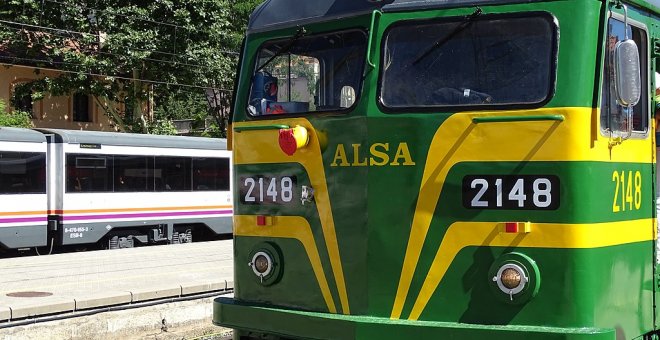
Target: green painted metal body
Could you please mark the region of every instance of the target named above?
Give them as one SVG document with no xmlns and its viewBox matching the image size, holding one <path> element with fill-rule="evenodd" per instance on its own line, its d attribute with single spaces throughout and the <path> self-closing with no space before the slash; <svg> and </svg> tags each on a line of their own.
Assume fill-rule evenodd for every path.
<svg viewBox="0 0 660 340">
<path fill-rule="evenodd" d="M 555 87 L 551 99 L 541 107 L 527 110 L 504 109 L 480 113 L 466 120 L 466 129 L 455 120 L 466 112 L 424 112 L 386 113 L 378 103 L 383 37 L 390 26 L 400 21 L 470 15 L 472 7 L 364 14 L 339 20 L 308 22 L 304 25 L 309 34 L 358 28 L 369 32 L 369 63 L 366 59 L 363 84 L 355 105 L 347 112 L 304 115 L 318 137 L 320 158 L 322 174 L 310 173 L 311 167 L 295 161 L 271 161 L 243 162 L 245 155 L 260 155 L 249 138 L 267 140 L 280 129 L 296 126 L 298 116 L 269 117 L 268 121 L 250 117 L 246 111 L 255 56 L 263 42 L 295 35 L 297 26 L 247 35 L 234 110 L 234 134 L 242 134 L 235 144 L 235 189 L 246 176 L 296 176 L 296 186 L 315 187 L 320 174 L 325 179 L 350 312 L 341 307 L 342 295 L 325 229 L 328 218 L 319 207 L 321 201 L 303 204 L 298 195 L 289 205 L 242 203 L 239 191 L 234 194 L 236 216 L 271 216 L 277 229 L 278 217 L 298 216 L 307 220 L 337 314 L 329 311 L 304 242 L 294 238 L 237 233 L 234 239 L 235 298 L 215 300 L 213 323 L 237 329 L 241 335 L 270 334 L 274 337 L 328 339 L 463 338 L 633 339 L 657 330 L 655 247 L 654 237 L 619 244 L 577 247 L 524 246 L 525 233 L 507 245 L 493 243 L 501 236 L 495 232 L 478 244 L 459 247 L 454 255 L 442 252 L 454 225 L 522 221 L 534 225 L 565 226 L 570 234 L 578 226 L 593 225 L 612 240 L 623 239 L 631 229 L 647 230 L 652 235 L 655 228 L 655 176 L 653 131 L 633 142 L 624 140 L 621 147 L 610 147 L 597 123 L 608 12 L 624 13 L 599 0 L 569 0 L 480 6 L 485 14 L 546 12 L 555 17 L 560 32 Z M 476 174 L 493 175 L 554 175 L 561 179 L 559 208 L 553 210 L 467 209 L 460 198 L 463 177 Z M 534 259 L 541 277 L 539 292 L 523 304 L 508 303 L 493 291 L 488 269 L 512 251 Z M 278 282 L 264 286 L 249 265 L 255 250 L 265 243 L 276 245 L 281 252 L 283 273 Z M 430 220 L 415 264 L 399 316 L 392 316 L 416 222 L 425 216 Z M 658 6 L 636 0 L 629 5 L 629 17 L 647 27 L 650 46 L 660 36 Z M 627 180 L 623 181 L 621 197 L 616 198 L 620 177 L 638 173 L 640 180 L 638 201 L 633 187 L 630 202 L 626 201 Z M 415 307 L 430 276 L 443 276 L 416 318 Z M 646 148 L 647 157 L 631 161 L 621 148 L 636 142 Z M 435 169 L 443 187 L 437 196 L 422 194 L 433 184 L 424 173 Z M 530 153 L 510 160 L 516 143 L 530 145 Z M 438 274 L 433 264 L 449 256 L 449 264 L 444 274 Z M 558 133 L 576 142 L 549 145 Z M 429 198 L 435 201 L 429 212 L 419 208 Z M 430 164 L 451 164 L 440 178 L 441 168 Z M 589 244 L 589 238 L 576 234 L 574 239 Z M 453 157 L 484 154 L 463 160 L 455 161 Z M 599 145 L 610 152 L 591 154 Z M 513 144 L 497 145 L 502 140 L 514 140 Z M 553 156 L 536 159 L 543 152 Z M 539 136 L 531 140 L 518 136 Z M 621 231 L 608 227 L 622 225 Z"/>
</svg>

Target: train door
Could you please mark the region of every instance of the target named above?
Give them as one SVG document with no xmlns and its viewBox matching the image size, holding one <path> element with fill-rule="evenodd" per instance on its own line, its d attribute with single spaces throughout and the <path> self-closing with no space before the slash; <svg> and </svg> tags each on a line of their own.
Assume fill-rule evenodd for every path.
<svg viewBox="0 0 660 340">
<path fill-rule="evenodd" d="M 654 169 L 655 173 L 656 225 L 657 230 L 655 242 L 655 265 L 653 273 L 654 281 L 654 297 L 653 301 L 654 309 L 654 329 L 658 329 L 658 315 L 660 311 L 660 306 L 658 302 L 660 295 L 658 291 L 660 287 L 660 281 L 658 277 L 660 270 L 660 238 L 657 237 L 660 232 L 660 220 L 657 219 L 660 217 L 660 170 L 660 158 L 657 157 L 660 155 L 660 144 L 658 128 L 660 124 L 660 30 L 660 26 L 653 24 L 651 27 L 651 43 L 652 51 L 651 70 L 653 86 L 653 97 L 651 101 L 651 108 L 655 124 L 653 124 L 653 133 L 655 144 L 655 152 L 653 155 L 656 165 Z"/>
<path fill-rule="evenodd" d="M 651 240 L 658 227 L 654 217 L 658 197 L 652 192 L 658 192 L 656 175 L 654 107 L 655 78 L 656 62 L 652 54 L 655 41 L 654 28 L 637 9 L 620 6 L 612 6 L 610 15 L 607 19 L 605 49 L 601 112 L 601 122 L 603 130 L 609 135 L 610 157 L 613 168 L 612 184 L 617 197 L 613 201 L 613 211 L 617 220 L 644 224 L 643 229 L 648 225 L 648 235 Z M 648 242 L 649 248 L 643 247 L 633 255 L 637 264 L 640 275 L 637 279 L 640 284 L 650 283 L 655 280 L 656 274 L 660 268 L 658 262 L 659 246 L 656 242 Z M 657 284 L 653 292 L 641 290 L 639 294 L 639 319 L 644 325 L 644 329 L 657 328 L 658 307 L 656 302 Z M 634 205 L 632 192 L 639 192 L 638 196 L 640 204 Z M 627 182 L 636 183 L 639 190 L 629 189 Z M 633 162 L 625 156 L 631 153 L 637 154 Z M 622 58 L 624 51 L 629 53 L 630 58 Z M 632 170 L 623 170 L 624 166 L 633 166 Z M 638 64 L 630 60 L 639 60 Z M 616 282 L 617 278 L 613 278 L 611 282 Z"/>
<path fill-rule="evenodd" d="M 656 23 L 652 23 L 649 28 L 651 55 L 650 72 L 653 76 L 651 78 L 653 95 L 650 101 L 651 105 L 652 114 L 655 124 L 652 125 L 652 129 L 655 147 L 653 157 L 655 164 L 654 188 L 656 204 L 656 231 L 654 259 L 655 259 L 654 276 L 654 329 L 658 329 L 658 316 L 660 312 L 660 306 L 658 302 L 660 298 L 660 281 L 658 275 L 660 272 L 660 240 L 657 238 L 660 233 L 660 220 L 657 219 L 660 217 L 660 158 L 657 157 L 660 155 L 660 133 L 658 129 L 660 125 L 660 26 Z"/>
</svg>

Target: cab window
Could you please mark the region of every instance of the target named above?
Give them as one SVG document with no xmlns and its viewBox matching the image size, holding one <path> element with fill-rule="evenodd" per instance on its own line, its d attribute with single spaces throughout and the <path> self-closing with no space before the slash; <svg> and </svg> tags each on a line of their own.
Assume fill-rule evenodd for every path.
<svg viewBox="0 0 660 340">
<path fill-rule="evenodd" d="M 380 94 L 381 104 L 392 111 L 437 111 L 438 108 L 464 107 L 483 108 L 501 106 L 537 106 L 548 100 L 554 91 L 557 36 L 557 28 L 552 16 L 545 13 L 527 14 L 523 16 L 499 15 L 485 15 L 476 12 L 472 16 L 444 19 L 402 22 L 393 26 L 386 34 L 381 69 Z"/>
<path fill-rule="evenodd" d="M 253 116 L 297 114 L 328 111 L 342 111 L 352 106 L 356 99 L 354 94 L 359 93 L 365 60 L 366 46 L 366 35 L 361 31 L 347 31 L 308 36 L 296 36 L 286 39 L 266 42 L 259 50 L 254 72 L 252 76 L 249 102 L 247 109 L 248 113 Z"/>
</svg>

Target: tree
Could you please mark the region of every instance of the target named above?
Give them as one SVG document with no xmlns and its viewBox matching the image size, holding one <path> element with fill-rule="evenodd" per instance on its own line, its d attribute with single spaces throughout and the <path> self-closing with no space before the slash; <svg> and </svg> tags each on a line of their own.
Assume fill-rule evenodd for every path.
<svg viewBox="0 0 660 340">
<path fill-rule="evenodd" d="M 232 88 L 238 48 L 237 38 L 242 32 L 235 32 L 241 25 L 235 16 L 245 11 L 244 4 L 230 6 L 230 0 L 145 1 L 131 0 L 5 0 L 0 7 L 0 42 L 0 63 L 32 65 L 37 73 L 42 69 L 56 69 L 62 72 L 58 77 L 47 77 L 20 85 L 15 89 L 15 97 L 30 93 L 35 101 L 47 94 L 66 95 L 76 92 L 95 96 L 101 106 L 121 131 L 149 132 L 148 109 L 170 98 L 205 95 L 207 89 L 227 90 Z"/>
<path fill-rule="evenodd" d="M 31 128 L 33 127 L 30 113 L 26 112 L 19 111 L 15 111 L 10 113 L 6 110 L 6 105 L 4 101 L 0 100 L 0 126 L 4 126 L 26 128 Z"/>
</svg>

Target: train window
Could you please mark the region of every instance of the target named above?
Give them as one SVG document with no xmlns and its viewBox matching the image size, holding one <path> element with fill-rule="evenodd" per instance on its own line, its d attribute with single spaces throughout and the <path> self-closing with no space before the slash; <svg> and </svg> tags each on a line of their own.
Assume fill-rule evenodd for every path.
<svg viewBox="0 0 660 340">
<path fill-rule="evenodd" d="M 138 192 L 153 191 L 154 183 L 153 157 L 128 155 L 114 155 L 113 159 L 114 161 L 113 169 L 114 177 L 114 191 L 119 192 L 123 191 Z"/>
<path fill-rule="evenodd" d="M 229 190 L 229 160 L 226 158 L 193 158 L 193 190 L 200 191 L 223 190 Z"/>
<path fill-rule="evenodd" d="M 454 20 L 431 20 L 403 22 L 395 25 L 386 33 L 381 69 L 380 95 L 382 105 L 393 110 L 437 110 L 438 107 L 466 107 L 484 108 L 496 106 L 537 106 L 549 99 L 554 89 L 557 31 L 553 18 L 544 14 L 529 16 L 493 15 L 480 15 L 476 12 L 471 16 L 458 18 Z"/>
<path fill-rule="evenodd" d="M 267 42 L 262 45 L 258 53 L 256 69 L 252 79 L 248 110 L 251 115 L 291 114 L 324 111 L 333 111 L 346 110 L 348 101 L 345 88 L 351 88 L 353 93 L 358 93 L 361 82 L 366 49 L 366 35 L 361 30 L 329 33 L 311 36 L 300 36 L 301 33 L 288 39 Z M 356 98 L 352 98 L 352 104 Z"/>
<path fill-rule="evenodd" d="M 647 87 L 648 81 L 646 68 L 648 64 L 646 54 L 647 39 L 646 34 L 643 30 L 629 24 L 626 28 L 623 21 L 611 17 L 608 22 L 608 39 L 606 43 L 605 58 L 603 73 L 602 98 L 601 101 L 601 128 L 603 131 L 626 135 L 628 130 L 628 115 L 623 113 L 628 109 L 618 104 L 615 92 L 613 50 L 617 43 L 625 39 L 626 35 L 636 43 L 639 49 L 640 65 L 642 65 L 641 80 L 642 86 L 641 97 L 638 103 L 632 107 L 632 135 L 643 136 L 648 132 L 649 124 L 648 101 Z"/>
<path fill-rule="evenodd" d="M 21 193 L 46 193 L 46 157 L 45 153 L 20 152 L 0 152 L 0 194 Z"/>
<path fill-rule="evenodd" d="M 154 173 L 156 174 L 155 179 L 155 191 L 192 191 L 192 178 L 191 158 L 187 157 L 156 157 Z"/>
<path fill-rule="evenodd" d="M 66 182 L 66 192 L 107 192 L 112 191 L 112 156 L 80 154 L 67 154 L 65 162 L 67 171 Z"/>
<path fill-rule="evenodd" d="M 80 157 L 75 157 L 75 164 L 76 168 L 105 168 L 106 166 L 106 158 L 104 157 L 94 157 L 78 156 Z"/>
</svg>

